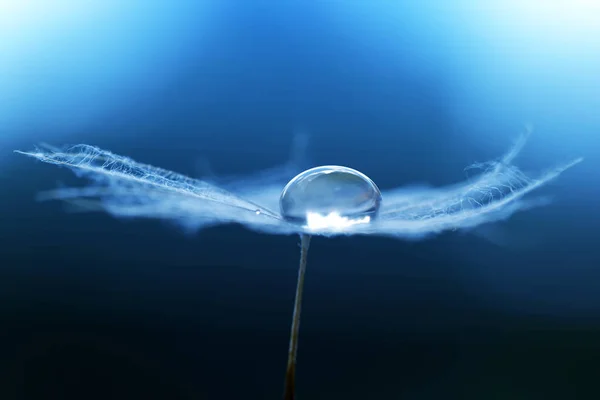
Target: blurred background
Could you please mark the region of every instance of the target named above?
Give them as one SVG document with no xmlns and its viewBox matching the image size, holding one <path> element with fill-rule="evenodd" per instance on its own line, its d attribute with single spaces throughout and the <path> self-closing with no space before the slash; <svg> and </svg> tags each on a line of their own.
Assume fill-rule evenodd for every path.
<svg viewBox="0 0 600 400">
<path fill-rule="evenodd" d="M 194 177 L 206 172 L 207 161 L 216 175 L 243 174 L 285 163 L 295 133 L 307 134 L 310 165 L 341 164 L 361 170 L 384 189 L 415 183 L 450 184 L 465 179 L 465 166 L 502 155 L 528 122 L 536 129 L 517 163 L 528 171 L 541 171 L 582 155 L 586 160 L 540 191 L 554 199 L 552 204 L 466 234 L 455 232 L 417 243 L 366 237 L 313 240 L 309 260 L 298 363 L 298 396 L 305 399 L 599 399 L 600 349 L 600 214 L 596 211 L 600 188 L 600 2 L 580 0 L 536 2 L 532 0 L 450 1 L 234 1 L 0 0 L 0 399 L 274 399 L 281 398 L 298 258 L 298 238 L 257 234 L 236 226 L 219 227 L 190 236 L 156 221 L 120 221 L 101 214 L 68 214 L 61 204 L 35 202 L 36 192 L 76 182 L 70 173 L 11 153 L 45 141 L 54 145 L 88 143 Z"/>
</svg>

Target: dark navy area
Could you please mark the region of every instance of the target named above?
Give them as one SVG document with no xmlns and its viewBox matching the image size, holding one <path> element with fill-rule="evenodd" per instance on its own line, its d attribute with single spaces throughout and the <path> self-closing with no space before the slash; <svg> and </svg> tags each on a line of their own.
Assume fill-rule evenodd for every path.
<svg viewBox="0 0 600 400">
<path fill-rule="evenodd" d="M 600 399 L 600 215 L 598 208 L 600 173 L 600 57 L 598 17 L 580 0 L 567 8 L 579 18 L 538 2 L 494 1 L 478 8 L 468 2 L 202 1 L 80 3 L 64 0 L 53 6 L 24 6 L 12 0 L 0 9 L 0 400 L 17 399 L 281 399 L 299 255 L 299 237 L 260 234 L 235 225 L 213 227 L 192 235 L 160 220 L 119 220 L 102 213 L 79 213 L 60 203 L 35 201 L 40 191 L 85 184 L 70 172 L 14 153 L 44 142 L 56 145 L 85 143 L 193 177 L 240 176 L 287 163 L 297 134 L 308 138 L 302 166 L 343 165 L 365 173 L 382 190 L 423 183 L 439 186 L 461 182 L 471 176 L 470 164 L 501 158 L 529 122 L 535 130 L 516 164 L 535 174 L 581 156 L 585 160 L 533 194 L 551 197 L 550 205 L 516 214 L 506 221 L 417 241 L 365 236 L 312 239 L 308 260 L 297 369 L 297 398 L 334 400 L 459 399 Z"/>
</svg>

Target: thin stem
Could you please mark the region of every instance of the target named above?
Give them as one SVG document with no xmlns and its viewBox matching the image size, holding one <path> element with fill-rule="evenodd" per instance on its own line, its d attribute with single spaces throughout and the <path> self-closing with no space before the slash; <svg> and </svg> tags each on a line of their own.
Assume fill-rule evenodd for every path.
<svg viewBox="0 0 600 400">
<path fill-rule="evenodd" d="M 301 236 L 301 253 L 298 274 L 297 286 L 295 296 L 294 308 L 289 345 L 284 394 L 284 400 L 294 400 L 295 396 L 295 373 L 299 331 L 302 300 L 305 274 L 307 263 L 307 257 L 311 236 L 303 234 Z"/>
</svg>

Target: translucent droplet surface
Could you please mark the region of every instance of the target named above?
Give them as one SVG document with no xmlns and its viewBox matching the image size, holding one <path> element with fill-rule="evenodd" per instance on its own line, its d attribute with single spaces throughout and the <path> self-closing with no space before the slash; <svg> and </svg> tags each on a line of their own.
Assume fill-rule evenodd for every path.
<svg viewBox="0 0 600 400">
<path fill-rule="evenodd" d="M 357 223 L 368 223 L 376 217 L 381 201 L 381 195 L 380 191 L 373 181 L 365 175 L 353 169 L 341 166 L 320 166 L 305 171 L 296 176 L 286 185 L 281 194 L 280 201 L 280 208 L 281 214 L 286 220 L 316 229 L 342 228 L 346 225 L 353 225 Z"/>
</svg>

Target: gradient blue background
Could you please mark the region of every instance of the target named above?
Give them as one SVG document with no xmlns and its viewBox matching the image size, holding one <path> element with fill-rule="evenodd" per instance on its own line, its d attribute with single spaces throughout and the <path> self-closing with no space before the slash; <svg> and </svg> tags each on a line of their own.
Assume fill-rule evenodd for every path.
<svg viewBox="0 0 600 400">
<path fill-rule="evenodd" d="M 475 6 L 466 0 L 421 2 L 365 1 L 56 1 L 0 1 L 0 350 L 0 399 L 102 398 L 125 399 L 277 399 L 281 395 L 298 255 L 297 238 L 259 235 L 236 226 L 211 229 L 191 238 L 157 221 L 118 221 L 102 214 L 66 214 L 60 204 L 34 202 L 36 191 L 76 182 L 69 173 L 10 153 L 14 149 L 30 149 L 36 142 L 94 144 L 142 161 L 197 177 L 207 158 L 216 174 L 242 174 L 286 162 L 294 132 L 306 132 L 310 136 L 309 157 L 313 164 L 343 164 L 362 170 L 383 189 L 414 183 L 448 184 L 465 179 L 464 166 L 501 155 L 528 122 L 536 130 L 518 163 L 534 172 L 582 155 L 586 160 L 540 192 L 554 197 L 554 203 L 470 234 L 452 233 L 416 244 L 378 238 L 314 239 L 310 253 L 298 367 L 298 394 L 304 399 L 591 399 L 599 397 L 600 349 L 600 215 L 597 210 L 600 157 L 600 13 L 594 2 L 491 1 Z"/>
</svg>

